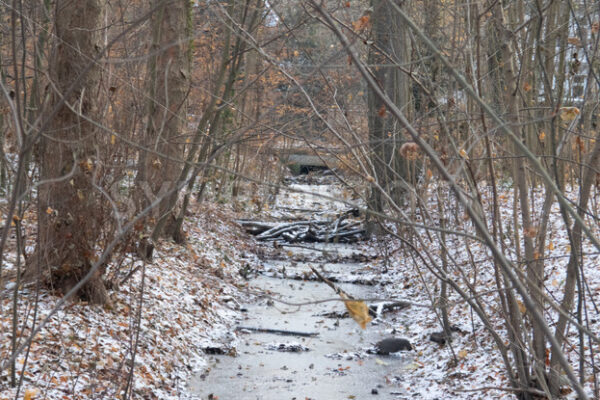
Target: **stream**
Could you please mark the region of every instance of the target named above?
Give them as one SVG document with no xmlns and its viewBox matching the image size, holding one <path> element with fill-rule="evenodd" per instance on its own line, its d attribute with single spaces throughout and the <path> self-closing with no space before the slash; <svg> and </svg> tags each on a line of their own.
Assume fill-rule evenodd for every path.
<svg viewBox="0 0 600 400">
<path fill-rule="evenodd" d="M 235 355 L 210 355 L 207 369 L 190 382 L 191 391 L 203 399 L 239 400 L 318 399 L 347 399 L 396 398 L 398 387 L 391 383 L 402 381 L 402 376 L 414 363 L 415 352 L 400 353 L 384 356 L 367 353 L 376 342 L 391 335 L 391 330 L 381 318 L 377 318 L 363 330 L 352 318 L 344 317 L 345 305 L 339 301 L 319 302 L 301 306 L 287 305 L 277 300 L 290 303 L 305 303 L 338 297 L 328 285 L 316 279 L 309 266 L 313 266 L 324 276 L 355 298 L 376 298 L 381 296 L 381 283 L 385 284 L 385 276 L 367 261 L 375 257 L 374 251 L 363 244 L 310 243 L 280 244 L 276 252 L 272 251 L 273 242 L 265 242 L 264 246 L 269 248 L 260 271 L 250 277 L 248 292 L 260 294 L 252 302 L 240 305 L 243 312 L 237 326 L 301 333 L 316 333 L 316 336 L 285 335 L 238 329 Z M 314 218 L 315 213 L 321 216 L 333 215 L 348 208 L 343 204 L 307 194 L 281 191 L 271 214 L 281 220 Z M 325 194 L 337 198 L 347 198 L 348 194 L 335 184 L 315 184 L 293 183 L 290 188 Z M 393 311 L 385 316 L 399 315 L 405 311 Z"/>
</svg>

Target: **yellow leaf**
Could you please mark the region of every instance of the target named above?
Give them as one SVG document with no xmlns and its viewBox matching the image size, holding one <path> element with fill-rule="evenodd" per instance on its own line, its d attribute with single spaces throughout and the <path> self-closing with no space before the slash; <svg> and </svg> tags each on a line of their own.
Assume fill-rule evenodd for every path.
<svg viewBox="0 0 600 400">
<path fill-rule="evenodd" d="M 54 210 L 50 207 L 48 207 L 46 211 L 46 214 L 50 215 L 53 211 Z"/>
<path fill-rule="evenodd" d="M 466 357 L 468 354 L 467 350 L 463 349 L 458 352 L 458 357 L 462 359 L 466 358 Z"/>
<path fill-rule="evenodd" d="M 568 122 L 572 121 L 580 114 L 580 110 L 576 107 L 561 107 L 560 110 L 560 118 L 564 121 Z"/>
<path fill-rule="evenodd" d="M 112 134 L 114 135 L 111 135 L 111 137 L 110 141 L 111 145 L 114 145 L 116 142 L 116 135 Z"/>
<path fill-rule="evenodd" d="M 24 395 L 24 400 L 31 400 L 36 397 L 39 392 L 39 390 L 37 389 L 26 389 Z"/>
<path fill-rule="evenodd" d="M 554 251 L 554 245 L 551 241 L 548 246 L 548 249 L 552 251 L 553 249 Z"/>
<path fill-rule="evenodd" d="M 366 324 L 372 320 L 369 314 L 369 310 L 365 302 L 361 301 L 346 301 L 345 304 L 347 309 L 349 313 L 356 322 L 360 325 L 362 329 L 366 329 Z"/>
<path fill-rule="evenodd" d="M 463 149 L 462 148 L 459 152 L 460 155 L 463 159 L 468 160 L 469 160 L 469 158 L 467 152 Z"/>
<path fill-rule="evenodd" d="M 517 300 L 517 302 L 519 309 L 522 314 L 525 314 L 526 312 L 526 308 L 524 304 L 519 300 Z"/>
<path fill-rule="evenodd" d="M 298 57 L 299 55 L 299 51 L 297 50 L 295 50 L 293 54 L 294 54 L 294 57 Z"/>
</svg>

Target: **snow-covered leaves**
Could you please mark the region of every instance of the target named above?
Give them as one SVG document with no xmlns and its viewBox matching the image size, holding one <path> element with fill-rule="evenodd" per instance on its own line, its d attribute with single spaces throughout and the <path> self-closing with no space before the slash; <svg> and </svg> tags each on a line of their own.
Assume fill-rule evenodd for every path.
<svg viewBox="0 0 600 400">
<path fill-rule="evenodd" d="M 146 281 L 139 338 L 136 351 L 133 384 L 133 398 L 162 399 L 186 399 L 185 384 L 190 374 L 204 367 L 203 343 L 212 342 L 230 342 L 235 339 L 228 328 L 235 314 L 220 299 L 227 296 L 238 295 L 237 287 L 238 251 L 248 250 L 248 244 L 241 239 L 235 224 L 228 222 L 234 218 L 221 206 L 221 210 L 205 205 L 197 221 L 185 224 L 189 236 L 189 248 L 161 241 L 155 262 L 146 266 Z M 124 387 L 130 368 L 138 312 L 141 269 L 130 280 L 111 295 L 111 303 L 106 307 L 91 306 L 84 303 L 72 303 L 55 315 L 47 326 L 34 340 L 24 374 L 24 385 L 20 395 L 27 399 L 65 399 L 118 398 Z M 59 299 L 43 292 L 40 298 L 38 319 L 46 317 Z M 23 290 L 18 309 L 24 314 L 33 307 L 34 291 Z M 0 393 L 14 398 L 14 390 L 7 387 L 8 371 L 3 371 L 0 377 Z M 0 323 L 0 337 L 7 338 L 11 325 L 11 318 L 1 318 Z M 0 345 L 0 359 L 6 359 L 10 354 L 10 340 L 1 340 Z M 18 337 L 27 338 L 32 326 L 30 318 Z M 2 310 L 10 311 L 12 298 L 5 296 L 2 300 Z M 130 270 L 140 266 L 142 262 L 128 260 Z M 224 241 L 236 244 L 237 249 L 223 246 Z M 17 358 L 17 367 L 23 367 L 24 357 Z M 110 265 L 107 272 L 114 271 Z"/>
</svg>

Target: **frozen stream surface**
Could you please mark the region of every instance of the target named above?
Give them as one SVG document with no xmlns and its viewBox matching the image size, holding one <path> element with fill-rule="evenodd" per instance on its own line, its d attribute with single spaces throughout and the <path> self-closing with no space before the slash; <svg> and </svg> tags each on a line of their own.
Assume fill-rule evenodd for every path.
<svg viewBox="0 0 600 400">
<path fill-rule="evenodd" d="M 191 390 L 203 399 L 237 400 L 322 399 L 354 399 L 401 398 L 407 393 L 397 393 L 398 387 L 389 381 L 400 382 L 414 363 L 414 351 L 386 356 L 373 355 L 366 352 L 376 342 L 390 335 L 390 328 L 382 321 L 376 320 L 363 330 L 350 318 L 336 318 L 324 314 L 336 311 L 341 315 L 345 310 L 344 304 L 338 301 L 320 302 L 299 307 L 284 304 L 273 299 L 294 303 L 303 303 L 336 298 L 334 291 L 323 282 L 298 280 L 304 272 L 310 275 L 310 265 L 335 278 L 342 289 L 356 298 L 380 298 L 377 285 L 367 285 L 347 282 L 376 282 L 378 273 L 370 264 L 353 261 L 346 264 L 338 262 L 328 263 L 332 259 L 363 255 L 358 245 L 338 244 L 307 244 L 303 247 L 284 247 L 285 260 L 265 260 L 262 273 L 249 281 L 249 291 L 264 293 L 249 304 L 244 304 L 238 326 L 318 333 L 316 337 L 285 336 L 269 333 L 239 331 L 235 355 L 210 355 L 207 369 L 190 382 Z M 301 208 L 314 207 L 317 202 L 320 210 L 326 210 L 327 201 L 319 198 L 307 199 L 306 195 L 286 195 L 284 201 L 278 198 L 278 204 L 288 207 L 297 205 Z M 338 195 L 337 189 L 321 186 L 316 191 Z M 337 211 L 341 207 L 332 204 L 330 210 Z M 310 191 L 310 186 L 301 188 Z"/>
</svg>

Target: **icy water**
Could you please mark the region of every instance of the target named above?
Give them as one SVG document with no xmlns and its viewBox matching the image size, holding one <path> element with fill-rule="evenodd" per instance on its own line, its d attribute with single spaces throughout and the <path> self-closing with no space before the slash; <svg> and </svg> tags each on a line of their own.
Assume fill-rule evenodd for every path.
<svg viewBox="0 0 600 400">
<path fill-rule="evenodd" d="M 245 311 L 238 325 L 245 327 L 262 328 L 319 334 L 311 337 L 244 331 L 238 331 L 239 340 L 235 356 L 221 355 L 210 356 L 208 369 L 190 381 L 191 390 L 203 399 L 237 400 L 344 399 L 394 398 L 394 385 L 389 385 L 390 380 L 400 380 L 414 359 L 413 353 L 387 356 L 368 355 L 365 351 L 380 339 L 391 336 L 382 321 L 376 321 L 363 330 L 350 318 L 331 318 L 331 312 L 342 314 L 345 310 L 344 304 L 338 301 L 321 302 L 300 306 L 286 305 L 273 299 L 297 304 L 337 298 L 334 291 L 323 282 L 300 280 L 304 274 L 310 275 L 310 264 L 321 271 L 325 275 L 335 279 L 339 287 L 356 298 L 378 298 L 377 286 L 351 282 L 372 283 L 377 280 L 377 272 L 367 263 L 350 262 L 344 263 L 326 261 L 340 259 L 360 259 L 361 253 L 357 245 L 339 244 L 304 244 L 303 248 L 292 246 L 284 247 L 285 260 L 265 260 L 262 274 L 250 281 L 248 289 L 265 295 L 253 303 L 241 305 Z M 290 195 L 284 193 L 277 203 L 288 210 L 293 208 L 335 212 L 340 209 L 340 205 L 307 195 Z M 302 189 L 339 195 L 339 188 L 303 185 Z"/>
</svg>

